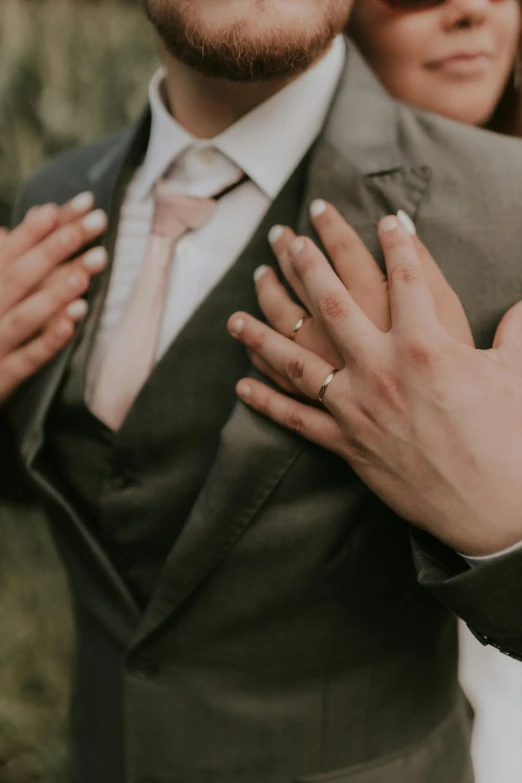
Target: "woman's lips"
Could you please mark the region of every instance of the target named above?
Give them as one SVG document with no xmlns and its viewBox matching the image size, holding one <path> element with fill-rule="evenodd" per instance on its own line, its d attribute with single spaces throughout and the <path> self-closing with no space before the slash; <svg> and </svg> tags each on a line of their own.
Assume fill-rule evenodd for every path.
<svg viewBox="0 0 522 783">
<path fill-rule="evenodd" d="M 460 53 L 426 63 L 428 69 L 437 71 L 448 75 L 467 76 L 480 75 L 489 65 L 492 58 L 490 54 L 486 52 L 479 52 L 475 53 Z"/>
</svg>

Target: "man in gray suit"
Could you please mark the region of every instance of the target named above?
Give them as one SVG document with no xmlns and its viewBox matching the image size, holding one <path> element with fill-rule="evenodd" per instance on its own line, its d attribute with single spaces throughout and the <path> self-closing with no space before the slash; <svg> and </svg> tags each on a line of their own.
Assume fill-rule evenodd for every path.
<svg viewBox="0 0 522 783">
<path fill-rule="evenodd" d="M 522 165 L 518 144 L 398 105 L 384 92 L 352 46 L 339 37 L 349 16 L 350 0 L 222 0 L 144 0 L 159 39 L 166 67 L 151 82 L 150 107 L 135 127 L 54 161 L 30 180 L 21 195 L 15 220 L 36 204 L 91 189 L 111 220 L 105 241 L 113 264 L 90 292 L 90 316 L 74 343 L 26 389 L 18 410 L 18 438 L 24 466 L 44 498 L 69 577 L 75 607 L 79 649 L 72 707 L 72 778 L 80 783 L 290 783 L 294 781 L 353 783 L 471 783 L 468 710 L 458 686 L 456 628 L 453 614 L 416 582 L 408 526 L 373 495 L 342 461 L 263 419 L 235 400 L 235 383 L 250 369 L 247 355 L 226 333 L 227 318 L 237 309 L 258 313 L 252 277 L 259 264 L 274 264 L 266 237 L 273 224 L 289 224 L 301 233 L 311 233 L 308 206 L 317 197 L 334 202 L 377 256 L 376 224 L 383 215 L 402 209 L 411 217 L 463 301 L 478 345 L 487 345 L 500 315 L 522 295 L 520 202 L 522 195 Z M 163 178 L 185 209 L 204 198 L 211 217 L 176 242 L 152 230 L 156 248 L 169 239 L 172 268 L 164 288 L 154 365 L 140 390 L 129 391 L 123 376 L 103 386 L 116 340 L 130 368 L 141 363 L 134 326 L 149 324 L 133 317 L 122 334 L 118 326 L 151 283 L 144 278 L 157 182 Z M 113 426 L 105 403 L 120 393 L 131 401 L 125 410 L 116 399 L 122 425 Z M 448 605 L 459 605 L 458 579 L 443 594 Z M 476 595 L 494 616 L 494 600 L 477 586 Z M 467 565 L 451 552 L 445 560 L 456 573 Z"/>
</svg>

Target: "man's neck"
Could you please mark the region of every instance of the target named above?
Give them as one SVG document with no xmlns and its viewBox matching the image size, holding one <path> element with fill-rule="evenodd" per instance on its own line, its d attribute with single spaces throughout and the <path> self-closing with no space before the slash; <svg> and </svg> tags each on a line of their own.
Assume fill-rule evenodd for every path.
<svg viewBox="0 0 522 783">
<path fill-rule="evenodd" d="M 228 128 L 257 106 L 286 86 L 292 79 L 270 81 L 255 83 L 235 83 L 224 80 L 207 77 L 186 66 L 179 61 L 168 56 L 163 59 L 167 74 L 166 87 L 169 110 L 179 124 L 196 138 L 213 138 Z"/>
</svg>

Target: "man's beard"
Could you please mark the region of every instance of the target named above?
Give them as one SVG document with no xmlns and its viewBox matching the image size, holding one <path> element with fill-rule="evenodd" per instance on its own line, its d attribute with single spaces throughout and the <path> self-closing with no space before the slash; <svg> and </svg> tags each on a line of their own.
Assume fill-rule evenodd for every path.
<svg viewBox="0 0 522 783">
<path fill-rule="evenodd" d="M 305 27 L 298 30 L 275 28 L 257 35 L 248 32 L 246 22 L 240 21 L 220 27 L 206 28 L 203 21 L 193 9 L 192 0 L 141 0 L 147 15 L 169 53 L 181 62 L 207 76 L 238 82 L 266 81 L 275 78 L 289 78 L 306 70 L 326 52 L 335 37 L 345 28 L 352 4 L 346 0 L 322 0 L 329 10 L 321 24 L 312 29 Z"/>
</svg>

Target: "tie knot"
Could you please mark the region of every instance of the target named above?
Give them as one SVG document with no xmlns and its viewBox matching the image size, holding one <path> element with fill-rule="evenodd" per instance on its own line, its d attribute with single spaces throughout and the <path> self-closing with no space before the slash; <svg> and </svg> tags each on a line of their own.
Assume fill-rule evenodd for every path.
<svg viewBox="0 0 522 783">
<path fill-rule="evenodd" d="M 200 229 L 211 217 L 216 207 L 217 200 L 231 191 L 245 180 L 243 172 L 229 159 L 212 146 L 193 146 L 184 152 L 171 167 L 166 177 L 157 183 L 154 196 L 154 212 L 152 230 L 153 234 L 177 240 L 187 231 Z"/>
<path fill-rule="evenodd" d="M 180 193 L 170 180 L 162 180 L 156 185 L 154 201 L 154 211 L 152 227 L 152 233 L 159 236 L 177 240 L 187 231 L 200 229 L 210 218 L 215 210 L 217 203 L 214 199 L 189 196 Z"/>
<path fill-rule="evenodd" d="M 212 145 L 198 143 L 185 150 L 172 164 L 164 177 L 174 184 L 180 193 L 189 196 L 208 198 L 213 197 L 229 185 L 242 177 L 243 173 L 236 164 Z"/>
</svg>

